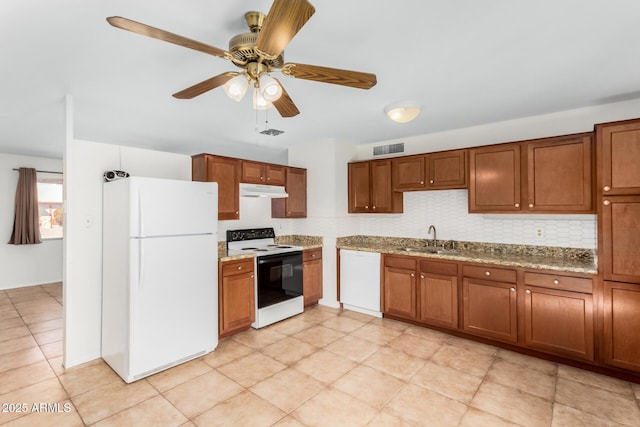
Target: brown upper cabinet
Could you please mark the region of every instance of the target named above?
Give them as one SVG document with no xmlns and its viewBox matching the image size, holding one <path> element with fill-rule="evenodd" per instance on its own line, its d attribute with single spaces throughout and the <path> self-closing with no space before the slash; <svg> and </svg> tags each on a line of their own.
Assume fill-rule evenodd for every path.
<svg viewBox="0 0 640 427">
<path fill-rule="evenodd" d="M 401 213 L 403 210 L 403 202 L 402 193 L 393 191 L 392 184 L 392 161 L 388 159 L 349 163 L 348 168 L 348 209 L 349 213 Z"/>
<path fill-rule="evenodd" d="M 467 188 L 467 150 L 454 150 L 413 156 L 400 157 L 392 159 L 393 179 L 393 191 L 413 191 L 447 189 L 462 189 Z"/>
<path fill-rule="evenodd" d="M 577 134 L 469 149 L 470 166 L 469 181 L 469 212 L 558 213 L 594 213 L 593 194 L 593 148 L 592 133 Z"/>
<path fill-rule="evenodd" d="M 259 162 L 242 160 L 242 175 L 241 182 L 246 183 L 274 185 L 285 186 L 285 166 L 268 164 Z"/>
<path fill-rule="evenodd" d="M 192 181 L 218 182 L 218 220 L 230 220 L 239 219 L 239 186 L 241 171 L 241 160 L 232 158 L 207 154 L 201 154 L 192 157 Z"/>
<path fill-rule="evenodd" d="M 520 181 L 521 177 L 520 168 L 520 144 L 504 144 L 494 146 L 482 147 L 469 150 L 469 212 L 516 212 L 520 210 Z"/>
<path fill-rule="evenodd" d="M 306 169 L 299 168 L 285 167 L 285 189 L 288 195 L 287 198 L 272 199 L 272 218 L 306 218 L 307 214 L 307 173 Z"/>
<path fill-rule="evenodd" d="M 640 119 L 602 124 L 598 124 L 595 128 L 597 140 L 599 141 L 598 151 L 599 167 L 599 185 L 603 196 L 617 195 L 640 194 Z"/>
</svg>

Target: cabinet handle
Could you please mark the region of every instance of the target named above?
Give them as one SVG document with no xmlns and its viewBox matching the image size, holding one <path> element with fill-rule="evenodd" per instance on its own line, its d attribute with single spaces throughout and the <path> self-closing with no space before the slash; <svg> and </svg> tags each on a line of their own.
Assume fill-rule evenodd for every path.
<svg viewBox="0 0 640 427">
<path fill-rule="evenodd" d="M 515 203 L 514 206 L 516 207 L 520 207 L 520 204 L 519 203 Z"/>
<path fill-rule="evenodd" d="M 434 182 L 434 180 L 430 180 L 430 184 L 433 184 Z"/>
<path fill-rule="evenodd" d="M 609 206 L 610 205 L 610 201 L 608 200 L 604 200 L 603 204 L 606 206 Z"/>
<path fill-rule="evenodd" d="M 529 294 L 527 295 L 531 294 L 531 290 L 527 289 L 525 292 L 527 293 L 525 294 Z"/>
<path fill-rule="evenodd" d="M 426 278 L 425 277 L 425 276 L 421 274 L 420 277 L 422 279 Z"/>
<path fill-rule="evenodd" d="M 415 277 L 415 274 L 413 273 L 411 273 L 411 277 Z"/>
<path fill-rule="evenodd" d="M 490 276 L 491 274 L 491 272 L 490 271 L 486 271 L 485 274 L 486 276 Z"/>
<path fill-rule="evenodd" d="M 560 282 L 558 281 L 560 280 L 554 279 L 553 282 L 554 285 L 559 285 Z"/>
<path fill-rule="evenodd" d="M 610 189 L 610 186 L 606 185 L 603 187 L 603 191 L 607 192 L 610 191 L 611 187 Z"/>
<path fill-rule="evenodd" d="M 533 208 L 534 206 L 535 205 L 531 203 L 527 206 L 529 206 L 529 208 Z"/>
<path fill-rule="evenodd" d="M 516 288 L 515 287 L 511 287 L 510 290 L 511 292 L 515 292 L 516 290 Z"/>
</svg>

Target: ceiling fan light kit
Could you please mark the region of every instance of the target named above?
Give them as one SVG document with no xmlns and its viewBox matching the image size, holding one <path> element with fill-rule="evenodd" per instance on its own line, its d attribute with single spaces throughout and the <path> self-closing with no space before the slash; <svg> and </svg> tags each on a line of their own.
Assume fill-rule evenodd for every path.
<svg viewBox="0 0 640 427">
<path fill-rule="evenodd" d="M 414 104 L 407 104 L 401 105 L 395 104 L 397 105 L 392 105 L 385 108 L 385 112 L 389 118 L 393 121 L 397 123 L 407 123 L 415 119 L 419 115 L 421 111 L 420 107 Z"/>
<path fill-rule="evenodd" d="M 115 27 L 229 60 L 244 71 L 240 73 L 225 72 L 173 94 L 177 99 L 191 99 L 222 85 L 228 97 L 236 101 L 241 101 L 250 83 L 254 86 L 253 108 L 261 109 L 268 108 L 273 105 L 282 117 L 292 117 L 299 114 L 299 110 L 281 83 L 269 74 L 275 71 L 281 71 L 283 75 L 295 78 L 339 85 L 362 89 L 368 89 L 376 85 L 377 81 L 375 74 L 296 63 L 284 63 L 284 49 L 315 12 L 314 6 L 307 0 L 274 0 L 268 14 L 252 11 L 245 13 L 245 20 L 251 32 L 237 35 L 231 38 L 228 51 L 157 28 L 121 17 L 115 16 L 107 18 L 108 23 Z"/>
</svg>

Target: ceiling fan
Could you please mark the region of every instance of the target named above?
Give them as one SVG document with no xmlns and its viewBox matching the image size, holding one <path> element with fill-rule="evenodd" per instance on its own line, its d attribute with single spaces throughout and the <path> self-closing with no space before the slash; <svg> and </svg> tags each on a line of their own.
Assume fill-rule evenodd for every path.
<svg viewBox="0 0 640 427">
<path fill-rule="evenodd" d="M 282 117 L 292 117 L 299 114 L 299 110 L 280 82 L 269 74 L 277 69 L 284 75 L 296 78 L 340 85 L 363 89 L 369 89 L 377 83 L 375 74 L 303 64 L 284 62 L 284 49 L 315 12 L 315 8 L 306 0 L 274 0 L 267 16 L 260 12 L 247 12 L 244 16 L 251 32 L 238 35 L 230 39 L 228 52 L 223 50 L 179 35 L 118 16 L 106 18 L 112 26 L 202 52 L 228 60 L 241 69 L 241 72 L 225 72 L 173 94 L 174 98 L 190 99 L 221 86 L 230 98 L 239 101 L 244 95 L 249 85 L 253 86 L 254 108 L 263 109 L 273 105 Z"/>
</svg>

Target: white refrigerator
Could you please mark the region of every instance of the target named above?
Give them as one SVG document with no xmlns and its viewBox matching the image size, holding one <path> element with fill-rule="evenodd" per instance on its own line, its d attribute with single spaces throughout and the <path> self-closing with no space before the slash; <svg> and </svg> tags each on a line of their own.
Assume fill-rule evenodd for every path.
<svg viewBox="0 0 640 427">
<path fill-rule="evenodd" d="M 205 354 L 215 349 L 218 343 L 217 214 L 218 189 L 216 183 L 198 182 L 136 177 L 103 183 L 103 269 L 102 358 L 128 383 Z"/>
</svg>

